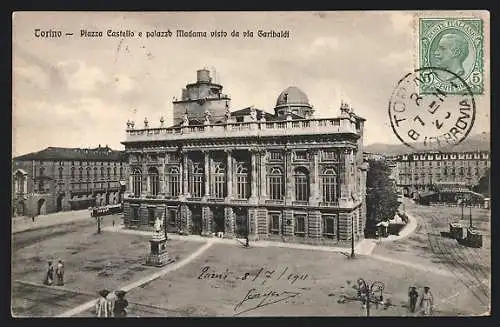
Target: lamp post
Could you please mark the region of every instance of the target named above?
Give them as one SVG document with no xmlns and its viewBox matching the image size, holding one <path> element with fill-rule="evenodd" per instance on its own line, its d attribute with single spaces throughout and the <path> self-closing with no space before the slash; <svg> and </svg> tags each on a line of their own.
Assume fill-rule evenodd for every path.
<svg viewBox="0 0 500 327">
<path fill-rule="evenodd" d="M 380 295 L 378 299 L 374 299 L 379 303 L 383 302 L 383 297 L 384 283 L 377 281 L 373 282 L 368 288 L 367 282 L 362 278 L 358 278 L 357 283 L 358 281 L 358 290 L 359 296 L 363 299 L 366 304 L 366 313 L 369 318 L 370 314 L 370 306 L 372 299 L 375 295 L 375 292 L 380 292 Z"/>
<path fill-rule="evenodd" d="M 353 258 L 355 257 L 354 246 L 354 216 L 355 215 L 351 214 L 351 253 L 350 257 Z"/>
<path fill-rule="evenodd" d="M 474 228 L 473 227 L 472 222 L 472 200 L 470 196 L 469 197 L 468 202 L 470 211 L 469 214 L 470 225 L 470 229 Z"/>
</svg>

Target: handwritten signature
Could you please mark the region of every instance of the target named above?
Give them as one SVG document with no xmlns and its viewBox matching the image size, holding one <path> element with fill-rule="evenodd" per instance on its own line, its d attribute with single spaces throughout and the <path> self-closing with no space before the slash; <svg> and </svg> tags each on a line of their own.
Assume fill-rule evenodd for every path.
<svg viewBox="0 0 500 327">
<path fill-rule="evenodd" d="M 234 314 L 237 315 L 257 309 L 266 306 L 277 303 L 282 302 L 300 295 L 300 292 L 284 291 L 277 291 L 269 289 L 267 290 L 259 290 L 255 288 L 251 288 L 247 293 L 243 299 L 234 307 L 234 311 L 238 313 Z M 250 307 L 245 305 L 250 303 L 254 303 Z M 244 310 L 237 311 L 242 308 Z"/>
</svg>

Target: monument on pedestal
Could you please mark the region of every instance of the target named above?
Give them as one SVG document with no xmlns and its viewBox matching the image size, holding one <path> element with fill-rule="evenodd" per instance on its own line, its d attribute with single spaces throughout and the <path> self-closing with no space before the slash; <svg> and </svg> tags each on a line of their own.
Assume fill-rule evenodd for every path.
<svg viewBox="0 0 500 327">
<path fill-rule="evenodd" d="M 149 266 L 160 267 L 175 261 L 169 254 L 167 250 L 166 243 L 167 239 L 162 227 L 162 221 L 158 218 L 157 218 L 154 225 L 154 230 L 152 238 L 149 242 L 150 242 L 150 252 L 146 260 L 145 264 Z"/>
</svg>

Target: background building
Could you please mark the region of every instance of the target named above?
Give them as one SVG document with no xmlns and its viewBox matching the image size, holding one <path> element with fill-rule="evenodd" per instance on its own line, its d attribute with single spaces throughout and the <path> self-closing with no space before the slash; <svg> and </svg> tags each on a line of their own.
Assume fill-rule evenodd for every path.
<svg viewBox="0 0 500 327">
<path fill-rule="evenodd" d="M 397 180 L 396 185 L 403 191 L 405 195 L 413 197 L 416 192 L 428 191 L 432 189 L 437 185 L 456 184 L 470 189 L 478 183 L 479 179 L 487 173 L 487 170 L 490 166 L 490 159 L 489 152 L 485 151 L 479 151 L 475 152 L 437 152 L 417 153 L 400 155 L 396 157 Z"/>
<path fill-rule="evenodd" d="M 126 226 L 151 229 L 157 217 L 165 217 L 169 231 L 205 235 L 221 232 L 227 237 L 249 234 L 251 238 L 283 239 L 314 243 L 328 243 L 351 239 L 353 232 L 355 240 L 363 237 L 366 213 L 365 192 L 366 167 L 363 161 L 363 131 L 364 119 L 357 116 L 350 107 L 342 103 L 339 117 L 324 119 L 313 118 L 314 111 L 305 93 L 296 87 L 289 87 L 279 95 L 273 114 L 251 107 L 231 112 L 228 102 L 224 101 L 224 111 L 222 117 L 219 109 L 206 108 L 204 115 L 200 120 L 200 108 L 185 107 L 181 121 L 174 109 L 174 126 L 166 128 L 151 128 L 146 118 L 143 128 L 135 129 L 133 122 L 128 122 L 124 144 L 129 159 L 130 175 L 129 184 L 124 199 L 124 221 Z M 200 100 L 191 94 L 191 101 Z"/>
<path fill-rule="evenodd" d="M 126 183 L 127 169 L 128 164 L 126 160 L 124 151 L 117 151 L 99 145 L 99 148 L 90 149 L 50 147 L 40 151 L 20 156 L 13 159 L 13 184 L 12 201 L 13 215 L 40 215 L 60 211 L 79 209 L 84 209 L 95 205 L 116 204 L 121 202 Z"/>
</svg>

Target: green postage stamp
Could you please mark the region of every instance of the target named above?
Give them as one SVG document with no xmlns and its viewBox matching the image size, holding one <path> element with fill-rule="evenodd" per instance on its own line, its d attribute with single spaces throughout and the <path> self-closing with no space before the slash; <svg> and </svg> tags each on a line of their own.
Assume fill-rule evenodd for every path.
<svg viewBox="0 0 500 327">
<path fill-rule="evenodd" d="M 466 91 L 466 86 L 458 81 L 461 80 L 466 82 L 473 94 L 483 94 L 484 88 L 484 45 L 483 20 L 473 18 L 419 18 L 419 60 L 420 68 L 441 68 L 435 71 L 435 74 L 427 74 L 420 86 L 420 93 L 425 94 L 433 93 L 437 88 L 449 94 L 461 94 Z"/>
</svg>

